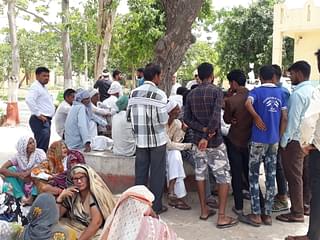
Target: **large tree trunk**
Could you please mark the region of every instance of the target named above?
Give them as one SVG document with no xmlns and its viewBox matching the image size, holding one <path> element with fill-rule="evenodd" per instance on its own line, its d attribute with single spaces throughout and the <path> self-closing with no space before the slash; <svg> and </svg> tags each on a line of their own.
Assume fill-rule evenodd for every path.
<svg viewBox="0 0 320 240">
<path fill-rule="evenodd" d="M 64 72 L 64 87 L 65 89 L 70 88 L 72 88 L 73 85 L 72 80 L 72 74 L 71 53 L 71 48 L 69 32 L 69 0 L 62 0 L 62 23 L 63 27 L 62 36 L 63 58 Z"/>
<path fill-rule="evenodd" d="M 161 0 L 162 3 L 165 10 L 166 18 L 166 31 L 165 36 L 158 40 L 155 49 L 155 57 L 154 62 L 161 65 L 162 71 L 162 87 L 168 96 L 170 93 L 172 85 L 171 80 L 173 75 L 178 69 L 182 62 L 184 55 L 191 44 L 195 42 L 195 36 L 192 35 L 191 31 L 192 25 L 199 13 L 203 4 L 204 0 Z"/>
<path fill-rule="evenodd" d="M 16 0 L 8 0 L 8 19 L 9 25 L 10 39 L 12 51 L 12 72 L 10 77 L 8 81 L 9 85 L 8 94 L 7 114 L 6 124 L 11 125 L 15 125 L 19 123 L 18 100 L 18 90 L 19 80 L 20 64 L 19 49 L 17 36 L 16 21 L 16 15 L 15 10 Z"/>
<path fill-rule="evenodd" d="M 95 62 L 94 75 L 96 80 L 100 76 L 105 66 L 108 55 L 111 42 L 112 34 L 112 30 L 115 18 L 117 5 L 119 1 L 113 0 L 99 0 L 98 18 L 97 25 L 97 33 L 101 40 L 101 44 L 97 44 Z"/>
</svg>

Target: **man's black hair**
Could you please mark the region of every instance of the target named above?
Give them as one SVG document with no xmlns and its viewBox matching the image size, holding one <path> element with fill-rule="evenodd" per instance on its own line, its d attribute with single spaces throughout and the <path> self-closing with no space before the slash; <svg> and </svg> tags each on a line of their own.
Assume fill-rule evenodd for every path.
<svg viewBox="0 0 320 240">
<path fill-rule="evenodd" d="M 261 67 L 259 71 L 259 75 L 261 79 L 261 80 L 268 81 L 272 80 L 273 76 L 275 73 L 275 71 L 273 67 L 271 66 L 273 65 L 265 65 Z"/>
<path fill-rule="evenodd" d="M 233 81 L 237 82 L 239 86 L 245 86 L 246 82 L 246 78 L 244 72 L 239 69 L 237 69 L 230 71 L 227 75 L 227 80 L 228 78 L 229 82 Z"/>
<path fill-rule="evenodd" d="M 144 68 L 139 68 L 138 67 L 137 72 L 141 72 L 144 73 Z"/>
<path fill-rule="evenodd" d="M 301 72 L 306 79 L 309 79 L 311 70 L 311 67 L 308 62 L 301 60 L 303 61 L 298 61 L 293 64 L 289 67 L 288 71 Z"/>
<path fill-rule="evenodd" d="M 280 79 L 282 75 L 282 71 L 280 66 L 276 64 L 273 64 L 272 67 L 274 68 L 275 74 L 277 78 L 277 80 L 281 80 Z"/>
<path fill-rule="evenodd" d="M 38 69 L 37 67 L 35 71 L 36 75 L 38 75 L 44 72 L 46 73 L 50 73 L 50 70 L 48 68 L 44 67 L 38 67 Z"/>
<path fill-rule="evenodd" d="M 121 71 L 120 71 L 116 69 L 116 70 L 113 71 L 112 76 L 114 79 L 117 75 L 121 74 Z"/>
<path fill-rule="evenodd" d="M 76 93 L 77 92 L 73 89 L 69 88 L 70 89 L 66 89 L 64 92 L 63 97 L 65 100 L 66 98 L 67 97 L 71 95 Z"/>
<path fill-rule="evenodd" d="M 178 87 L 176 93 L 178 95 L 182 95 L 183 96 L 186 91 L 187 93 L 188 89 L 186 87 L 180 86 L 182 87 Z"/>
<path fill-rule="evenodd" d="M 200 64 L 197 69 L 198 71 L 198 75 L 201 81 L 202 81 L 209 78 L 212 74 L 213 75 L 214 68 L 213 65 L 207 62 L 203 62 L 205 63 Z"/>
<path fill-rule="evenodd" d="M 148 81 L 152 81 L 157 74 L 158 76 L 161 72 L 161 68 L 160 65 L 155 64 L 151 63 L 150 63 L 146 65 L 144 69 L 144 79 Z"/>
</svg>

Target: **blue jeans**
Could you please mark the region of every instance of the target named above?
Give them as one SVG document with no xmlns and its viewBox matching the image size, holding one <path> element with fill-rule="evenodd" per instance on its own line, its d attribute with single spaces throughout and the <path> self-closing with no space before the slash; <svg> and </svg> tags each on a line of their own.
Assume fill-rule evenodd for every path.
<svg viewBox="0 0 320 240">
<path fill-rule="evenodd" d="M 274 144 L 267 144 L 252 142 L 251 145 L 249 163 L 249 180 L 251 200 L 251 212 L 254 214 L 260 215 L 262 214 L 260 202 L 259 189 L 259 177 L 260 163 L 263 162 L 264 164 L 265 175 L 266 179 L 265 183 L 266 187 L 265 206 L 265 211 L 266 212 L 262 213 L 270 216 L 272 212 L 272 208 L 275 191 L 275 187 L 276 167 L 277 159 L 278 143 Z"/>
</svg>

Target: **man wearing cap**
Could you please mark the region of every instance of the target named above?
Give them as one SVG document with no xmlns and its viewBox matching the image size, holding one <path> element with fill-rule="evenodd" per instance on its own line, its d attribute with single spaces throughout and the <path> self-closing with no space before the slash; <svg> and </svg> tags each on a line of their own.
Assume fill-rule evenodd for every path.
<svg viewBox="0 0 320 240">
<path fill-rule="evenodd" d="M 118 112 L 118 108 L 116 104 L 117 101 L 119 97 L 122 90 L 122 88 L 120 84 L 112 84 L 109 89 L 108 92 L 108 93 L 110 96 L 102 102 L 101 107 L 106 108 L 109 110 L 111 115 L 113 115 Z"/>
<path fill-rule="evenodd" d="M 126 112 L 128 103 L 128 97 L 126 96 L 122 96 L 117 100 L 116 104 L 119 110 L 119 112 L 113 116 L 112 121 L 112 126 L 113 148 L 113 152 L 115 155 L 128 156 L 132 156 L 135 154 L 136 150 L 136 146 L 134 136 L 132 129 L 131 123 L 127 121 L 127 116 Z"/>
<path fill-rule="evenodd" d="M 98 89 L 100 96 L 100 101 L 102 102 L 109 97 L 108 91 L 112 83 L 112 79 L 111 81 L 109 74 L 110 75 L 108 71 L 107 70 L 103 70 L 103 72 L 101 78 L 97 80 L 95 84 L 94 83 L 94 88 L 97 89 Z"/>
</svg>

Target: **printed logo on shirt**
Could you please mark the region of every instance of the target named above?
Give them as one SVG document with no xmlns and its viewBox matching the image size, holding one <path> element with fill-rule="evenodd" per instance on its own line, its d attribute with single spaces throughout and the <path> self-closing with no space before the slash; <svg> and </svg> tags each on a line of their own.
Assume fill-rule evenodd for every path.
<svg viewBox="0 0 320 240">
<path fill-rule="evenodd" d="M 281 105 L 281 100 L 279 98 L 273 97 L 268 97 L 263 101 L 263 105 L 264 103 L 266 107 L 269 112 L 278 112 Z"/>
</svg>

